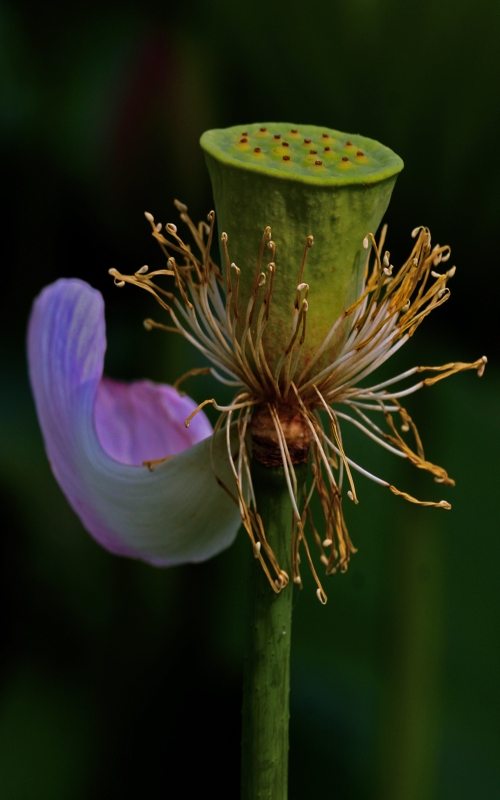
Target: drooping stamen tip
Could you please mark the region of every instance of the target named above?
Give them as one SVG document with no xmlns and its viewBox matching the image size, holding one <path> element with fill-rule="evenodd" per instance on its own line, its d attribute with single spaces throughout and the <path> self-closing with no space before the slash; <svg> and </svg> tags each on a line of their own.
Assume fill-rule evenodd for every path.
<svg viewBox="0 0 500 800">
<path fill-rule="evenodd" d="M 149 212 L 145 211 L 144 214 L 145 218 L 152 224 L 154 224 L 154 219 L 153 215 Z"/>
<path fill-rule="evenodd" d="M 121 288 L 125 285 L 125 281 L 121 280 L 119 280 L 120 275 L 118 271 L 114 268 L 110 268 L 107 273 L 114 277 L 114 283 L 117 287 Z"/>
<path fill-rule="evenodd" d="M 147 265 L 143 265 L 139 270 L 137 270 L 136 274 L 140 275 L 145 274 L 148 272 L 149 267 Z"/>
<path fill-rule="evenodd" d="M 482 363 L 479 366 L 477 371 L 478 377 L 482 377 L 484 373 L 486 364 L 487 364 L 488 360 L 486 356 L 482 356 L 481 359 Z"/>
<path fill-rule="evenodd" d="M 173 223 L 167 223 L 165 227 L 168 232 L 173 234 L 177 233 L 177 226 Z"/>
<path fill-rule="evenodd" d="M 354 501 L 354 497 L 353 493 L 350 489 L 347 491 L 347 495 L 351 501 Z"/>
<path fill-rule="evenodd" d="M 363 249 L 367 250 L 369 246 L 369 241 L 368 237 L 365 237 L 363 240 Z"/>
<path fill-rule="evenodd" d="M 153 327 L 152 320 L 148 318 L 143 321 L 143 325 L 144 327 L 147 331 L 151 331 Z"/>
<path fill-rule="evenodd" d="M 174 203 L 175 207 L 181 212 L 186 213 L 188 210 L 188 206 L 183 203 L 176 199 L 175 198 Z"/>
<path fill-rule="evenodd" d="M 228 236 L 226 232 L 222 232 L 221 236 L 221 240 L 223 243 L 227 243 L 228 239 Z"/>
<path fill-rule="evenodd" d="M 301 577 L 297 575 L 293 579 L 293 581 L 296 585 L 301 586 L 302 586 L 302 582 Z"/>
<path fill-rule="evenodd" d="M 258 541 L 254 544 L 254 557 L 258 559 L 261 551 L 261 543 L 262 542 Z"/>
<path fill-rule="evenodd" d="M 288 577 L 285 573 L 281 572 L 277 579 L 275 579 L 275 584 L 276 586 L 280 591 L 287 585 L 288 581 Z"/>
<path fill-rule="evenodd" d="M 328 557 L 326 555 L 322 554 L 320 557 L 321 562 L 326 566 L 328 565 L 329 561 Z"/>
<path fill-rule="evenodd" d="M 327 602 L 327 598 L 324 592 L 319 588 L 315 591 L 319 601 L 325 606 Z"/>
<path fill-rule="evenodd" d="M 216 405 L 216 402 L 214 398 L 209 398 L 211 399 L 207 399 L 198 405 L 196 409 L 187 417 L 184 423 L 186 428 L 189 428 L 190 424 L 192 420 L 201 409 L 208 404 Z"/>
</svg>

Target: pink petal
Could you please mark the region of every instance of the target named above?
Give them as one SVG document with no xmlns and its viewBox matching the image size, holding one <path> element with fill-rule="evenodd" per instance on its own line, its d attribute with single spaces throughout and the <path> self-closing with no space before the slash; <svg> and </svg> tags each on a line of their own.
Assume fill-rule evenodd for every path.
<svg viewBox="0 0 500 800">
<path fill-rule="evenodd" d="M 95 424 L 99 440 L 103 448 L 112 458 L 125 464 L 140 465 L 144 462 L 159 459 L 179 453 L 210 435 L 213 430 L 204 412 L 199 412 L 186 430 L 184 422 L 197 405 L 190 397 L 180 395 L 172 386 L 154 384 L 148 381 L 143 381 L 126 384 L 103 377 L 98 387 L 94 410 Z"/>
<path fill-rule="evenodd" d="M 128 385 L 102 378 L 103 360 L 106 346 L 103 299 L 99 293 L 80 280 L 60 280 L 45 289 L 34 303 L 28 334 L 28 357 L 31 383 L 44 440 L 54 474 L 72 506 L 91 535 L 110 551 L 162 565 L 205 560 L 231 544 L 241 521 L 237 508 L 214 478 L 210 458 L 215 460 L 218 475 L 231 487 L 232 482 L 222 437 L 208 438 L 211 428 L 203 412 L 199 413 L 187 431 L 183 420 L 196 406 L 190 398 L 180 396 L 172 387 L 156 385 L 146 381 Z M 141 461 L 174 455 L 151 472 Z"/>
</svg>

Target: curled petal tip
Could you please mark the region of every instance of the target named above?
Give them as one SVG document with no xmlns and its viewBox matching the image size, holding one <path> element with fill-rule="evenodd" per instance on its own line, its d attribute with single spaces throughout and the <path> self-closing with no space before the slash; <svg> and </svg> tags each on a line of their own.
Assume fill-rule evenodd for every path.
<svg viewBox="0 0 500 800">
<path fill-rule="evenodd" d="M 128 385 L 101 377 L 106 346 L 103 302 L 101 294 L 80 280 L 59 280 L 45 289 L 34 303 L 28 331 L 28 358 L 31 383 L 44 440 L 53 471 L 62 489 L 86 528 L 98 542 L 112 552 L 142 559 L 158 565 L 204 560 L 231 544 L 239 524 L 239 514 L 229 497 L 218 485 L 210 464 L 220 462 L 220 439 L 210 439 L 211 427 L 203 412 L 199 412 L 188 433 L 182 423 L 195 404 L 190 398 L 180 396 L 173 387 L 155 385 L 146 381 Z M 230 482 L 224 463 L 220 463 L 220 477 Z M 142 462 L 162 461 L 152 472 Z"/>
</svg>

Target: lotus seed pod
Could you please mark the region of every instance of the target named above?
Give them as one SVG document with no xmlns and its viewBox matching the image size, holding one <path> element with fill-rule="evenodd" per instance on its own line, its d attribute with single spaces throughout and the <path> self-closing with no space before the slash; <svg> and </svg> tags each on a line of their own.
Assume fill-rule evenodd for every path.
<svg viewBox="0 0 500 800">
<path fill-rule="evenodd" d="M 270 367 L 275 368 L 290 340 L 299 284 L 307 284 L 300 297 L 307 295 L 307 331 L 300 355 L 299 368 L 306 365 L 320 346 L 336 320 L 359 296 L 368 253 L 365 240 L 368 233 L 375 233 L 387 208 L 396 179 L 403 166 L 402 160 L 390 149 L 369 138 L 310 125 L 294 125 L 287 123 L 262 123 L 207 131 L 200 137 L 212 183 L 219 234 L 227 232 L 230 257 L 240 270 L 239 282 L 240 334 L 245 324 L 245 313 L 255 288 L 255 278 L 264 231 L 269 225 L 275 248 L 276 269 L 269 318 L 263 337 L 264 351 Z M 340 326 L 322 358 L 323 363 L 331 362 L 349 331 Z M 260 270 L 265 274 L 274 252 L 266 249 Z M 303 274 L 301 266 L 308 236 L 314 237 L 314 246 L 308 248 Z M 222 265 L 226 254 L 221 246 Z M 252 320 L 252 329 L 256 323 L 256 313 Z"/>
</svg>

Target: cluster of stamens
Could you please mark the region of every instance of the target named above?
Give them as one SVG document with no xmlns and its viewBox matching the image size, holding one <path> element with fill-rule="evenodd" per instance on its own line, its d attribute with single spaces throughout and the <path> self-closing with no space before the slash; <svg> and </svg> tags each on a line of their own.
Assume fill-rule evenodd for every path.
<svg viewBox="0 0 500 800">
<path fill-rule="evenodd" d="M 145 265 L 133 275 L 123 275 L 115 269 L 109 270 L 118 287 L 130 283 L 150 292 L 171 317 L 171 326 L 146 319 L 145 327 L 179 332 L 205 356 L 212 366 L 188 371 L 175 386 L 191 375 L 211 372 L 219 381 L 237 389 L 231 405 L 221 406 L 212 398 L 201 403 L 186 423 L 209 402 L 221 413 L 213 434 L 224 428 L 236 492 L 215 476 L 237 503 L 255 555 L 260 562 L 275 592 L 282 591 L 291 577 L 281 568 L 268 542 L 253 490 L 247 433 L 255 435 L 254 457 L 266 463 L 266 440 L 270 445 L 268 464 L 282 464 L 293 508 L 291 543 L 292 581 L 301 586 L 300 553 L 304 552 L 316 582 L 319 601 L 327 600 L 312 558 L 306 531 L 310 530 L 328 576 L 346 569 L 354 547 L 347 532 L 342 509 L 343 484 L 348 483 L 348 499 L 358 502 L 353 472 L 359 473 L 415 504 L 450 509 L 448 501 L 420 501 L 370 472 L 346 455 L 342 440 L 341 422 L 353 425 L 385 449 L 434 475 L 435 482 L 454 485 L 444 469 L 427 461 L 415 424 L 399 400 L 454 373 L 475 368 L 480 376 L 486 364 L 485 356 L 472 363 L 451 363 L 436 367 L 417 366 L 379 384 L 359 385 L 409 339 L 426 316 L 449 298 L 448 282 L 456 268 L 441 272 L 435 269 L 450 257 L 449 247 L 432 246 L 428 228 L 416 228 L 411 235 L 416 239 L 410 258 L 395 274 L 388 251 L 384 252 L 385 226 L 378 243 L 370 233 L 362 243 L 368 253 L 361 296 L 333 324 L 320 347 L 304 368 L 299 370 L 299 356 L 306 337 L 306 321 L 310 311 L 309 287 L 304 278 L 308 251 L 313 244 L 313 236 L 308 236 L 297 273 L 295 302 L 290 311 L 290 333 L 277 364 L 271 368 L 262 338 L 272 312 L 273 296 L 279 289 L 280 275 L 276 275 L 275 250 L 270 228 L 265 229 L 257 259 L 252 295 L 244 308 L 239 296 L 240 268 L 230 260 L 227 234 L 221 234 L 224 263 L 222 272 L 210 257 L 216 214 L 209 212 L 208 223 L 192 224 L 186 206 L 176 201 L 181 219 L 188 227 L 201 255 L 197 257 L 178 235 L 176 224 L 156 224 L 151 214 L 145 214 L 168 262 L 165 269 L 150 271 Z M 348 326 L 348 336 L 332 362 L 325 367 L 322 360 L 342 326 Z M 320 536 L 311 512 L 311 498 L 317 492 L 324 515 L 325 533 Z M 311 467 L 307 485 L 298 484 L 294 466 L 308 457 Z M 395 384 L 426 371 L 432 375 L 397 390 Z M 157 278 L 173 278 L 174 292 L 157 284 Z M 413 444 L 401 434 L 411 432 Z M 385 421 L 385 430 L 375 418 Z"/>
</svg>

